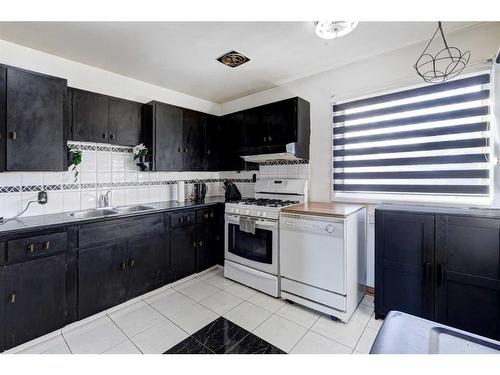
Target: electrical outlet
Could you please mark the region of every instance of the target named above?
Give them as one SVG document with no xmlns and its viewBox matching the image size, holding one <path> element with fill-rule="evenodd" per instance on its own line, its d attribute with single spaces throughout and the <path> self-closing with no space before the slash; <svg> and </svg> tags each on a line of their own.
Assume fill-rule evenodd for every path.
<svg viewBox="0 0 500 375">
<path fill-rule="evenodd" d="M 38 203 L 43 205 L 47 203 L 48 201 L 48 195 L 46 191 L 40 191 L 38 194 Z"/>
</svg>

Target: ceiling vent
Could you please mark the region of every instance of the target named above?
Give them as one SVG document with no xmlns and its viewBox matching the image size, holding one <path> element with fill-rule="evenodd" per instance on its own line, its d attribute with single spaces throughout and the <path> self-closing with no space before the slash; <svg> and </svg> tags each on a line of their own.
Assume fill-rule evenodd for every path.
<svg viewBox="0 0 500 375">
<path fill-rule="evenodd" d="M 238 52 L 235 51 L 231 51 L 218 58 L 217 60 L 223 64 L 232 68 L 234 68 L 243 64 L 249 61 L 250 61 L 250 59 L 242 54 Z"/>
</svg>

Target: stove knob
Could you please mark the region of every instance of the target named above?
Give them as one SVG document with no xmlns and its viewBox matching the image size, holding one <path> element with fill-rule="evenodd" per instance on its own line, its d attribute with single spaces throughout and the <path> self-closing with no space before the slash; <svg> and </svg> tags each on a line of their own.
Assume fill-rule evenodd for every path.
<svg viewBox="0 0 500 375">
<path fill-rule="evenodd" d="M 336 228 L 332 225 L 330 224 L 326 226 L 325 230 L 329 233 L 333 233 L 335 229 Z"/>
<path fill-rule="evenodd" d="M 249 215 L 250 214 L 250 210 L 246 210 L 246 214 Z"/>
<path fill-rule="evenodd" d="M 262 214 L 263 217 L 266 217 L 267 215 L 266 211 L 265 213 L 264 211 Z"/>
<path fill-rule="evenodd" d="M 239 213 L 239 209 L 235 209 L 235 213 L 239 214 L 237 213 Z"/>
</svg>

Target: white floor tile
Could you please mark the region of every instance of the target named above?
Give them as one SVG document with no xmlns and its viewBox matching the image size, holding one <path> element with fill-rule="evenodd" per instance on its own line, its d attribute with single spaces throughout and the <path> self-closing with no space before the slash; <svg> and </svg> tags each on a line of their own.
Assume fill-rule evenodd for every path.
<svg viewBox="0 0 500 375">
<path fill-rule="evenodd" d="M 321 314 L 315 311 L 300 305 L 296 304 L 291 304 L 287 303 L 275 313 L 276 314 L 302 326 L 307 328 L 311 328 L 314 323 L 318 320 Z"/>
<path fill-rule="evenodd" d="M 58 335 L 47 340 L 34 345 L 30 347 L 18 352 L 20 354 L 71 354 L 70 350 L 63 338 L 62 335 Z"/>
<path fill-rule="evenodd" d="M 366 354 L 368 354 L 370 351 L 374 341 L 377 335 L 378 331 L 374 329 L 367 327 L 361 336 L 361 337 L 355 348 L 356 351 Z"/>
<path fill-rule="evenodd" d="M 227 291 L 227 292 L 245 300 L 249 299 L 256 294 L 257 294 L 257 291 L 253 289 L 243 285 L 236 283 L 234 283 L 234 284 L 224 289 Z"/>
<path fill-rule="evenodd" d="M 361 301 L 361 304 L 368 306 L 372 308 L 374 307 L 374 296 L 367 294 L 365 294 L 365 295 Z"/>
<path fill-rule="evenodd" d="M 365 326 L 368 322 L 370 318 L 373 313 L 373 307 L 365 306 L 367 305 L 360 304 L 357 308 L 353 314 L 350 319 L 350 321 L 354 321 Z"/>
<path fill-rule="evenodd" d="M 214 269 L 200 275 L 197 275 L 197 278 L 201 280 L 205 280 L 212 277 L 216 275 L 223 274 L 223 270 L 222 270 L 218 268 L 216 269 Z"/>
<path fill-rule="evenodd" d="M 151 305 L 152 307 L 168 318 L 172 317 L 180 311 L 182 311 L 197 303 L 195 301 L 180 293 L 176 291 L 174 291 L 163 298 L 156 299 L 152 299 L 155 301 Z"/>
<path fill-rule="evenodd" d="M 145 302 L 141 301 L 123 308 L 122 309 L 109 314 L 110 317 L 128 337 L 134 336 L 150 327 L 155 325 L 167 319 L 156 310 Z"/>
<path fill-rule="evenodd" d="M 371 316 L 367 326 L 378 331 L 381 328 L 384 321 L 385 320 L 381 319 L 376 320 L 375 318 L 375 314 L 371 314 L 373 315 Z"/>
<path fill-rule="evenodd" d="M 223 272 L 219 271 L 220 272 L 211 273 L 208 277 L 203 279 L 205 282 L 210 284 L 221 289 L 224 289 L 229 287 L 235 284 L 235 282 L 231 280 L 224 277 Z"/>
<path fill-rule="evenodd" d="M 221 290 L 217 293 L 199 302 L 202 303 L 201 304 L 220 315 L 222 315 L 231 310 L 238 305 L 244 301 L 244 300 L 240 298 Z"/>
<path fill-rule="evenodd" d="M 170 287 L 159 292 L 154 291 L 155 293 L 151 292 L 144 296 L 143 300 L 148 304 L 152 304 L 161 300 L 173 294 L 179 293 L 174 288 Z"/>
<path fill-rule="evenodd" d="M 140 350 L 129 340 L 126 341 L 104 352 L 103 354 L 142 354 Z"/>
<path fill-rule="evenodd" d="M 249 331 L 252 331 L 256 328 L 268 318 L 273 314 L 267 310 L 245 301 L 224 315 L 225 318 L 229 320 L 243 328 Z"/>
<path fill-rule="evenodd" d="M 176 314 L 169 318 L 173 322 L 191 335 L 208 324 L 219 317 L 217 314 L 205 307 L 197 303 L 183 310 L 181 310 Z"/>
<path fill-rule="evenodd" d="M 337 342 L 353 349 L 361 336 L 365 327 L 365 326 L 352 320 L 347 323 L 343 323 L 338 321 L 334 321 L 325 316 L 321 316 L 311 329 L 312 330 Z"/>
<path fill-rule="evenodd" d="M 312 331 L 308 331 L 305 335 L 295 346 L 290 353 L 297 354 L 350 354 L 352 351 L 352 349 L 327 338 Z"/>
<path fill-rule="evenodd" d="M 92 353 L 96 354 L 101 353 L 127 340 L 127 338 L 123 332 L 112 322 L 110 318 L 106 316 L 95 320 L 85 325 L 76 328 L 70 331 L 63 333 L 63 335 L 72 352 L 80 354 L 88 353 Z"/>
<path fill-rule="evenodd" d="M 189 336 L 188 334 L 171 322 L 167 320 L 146 330 L 131 338 L 132 342 L 139 348 L 142 353 L 149 354 L 159 354 L 163 353 Z"/>
<path fill-rule="evenodd" d="M 304 335 L 307 331 L 307 328 L 301 326 L 281 317 L 276 315 L 273 315 L 253 331 L 253 333 L 261 338 L 286 352 L 290 351 Z"/>
<path fill-rule="evenodd" d="M 221 289 L 214 287 L 214 286 L 195 278 L 177 286 L 174 288 L 178 291 L 192 299 L 198 302 L 218 292 Z"/>
<path fill-rule="evenodd" d="M 269 311 L 274 313 L 284 306 L 286 302 L 280 298 L 275 298 L 263 293 L 257 293 L 248 300 L 248 302 L 252 303 Z"/>
</svg>

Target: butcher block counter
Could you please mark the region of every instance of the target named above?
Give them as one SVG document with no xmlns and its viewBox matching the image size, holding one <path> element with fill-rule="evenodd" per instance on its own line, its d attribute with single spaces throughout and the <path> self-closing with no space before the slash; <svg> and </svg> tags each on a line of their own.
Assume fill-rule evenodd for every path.
<svg viewBox="0 0 500 375">
<path fill-rule="evenodd" d="M 346 217 L 364 208 L 364 205 L 350 204 L 327 202 L 307 202 L 287 207 L 282 209 L 281 212 L 301 215 L 310 215 L 332 217 Z"/>
</svg>

